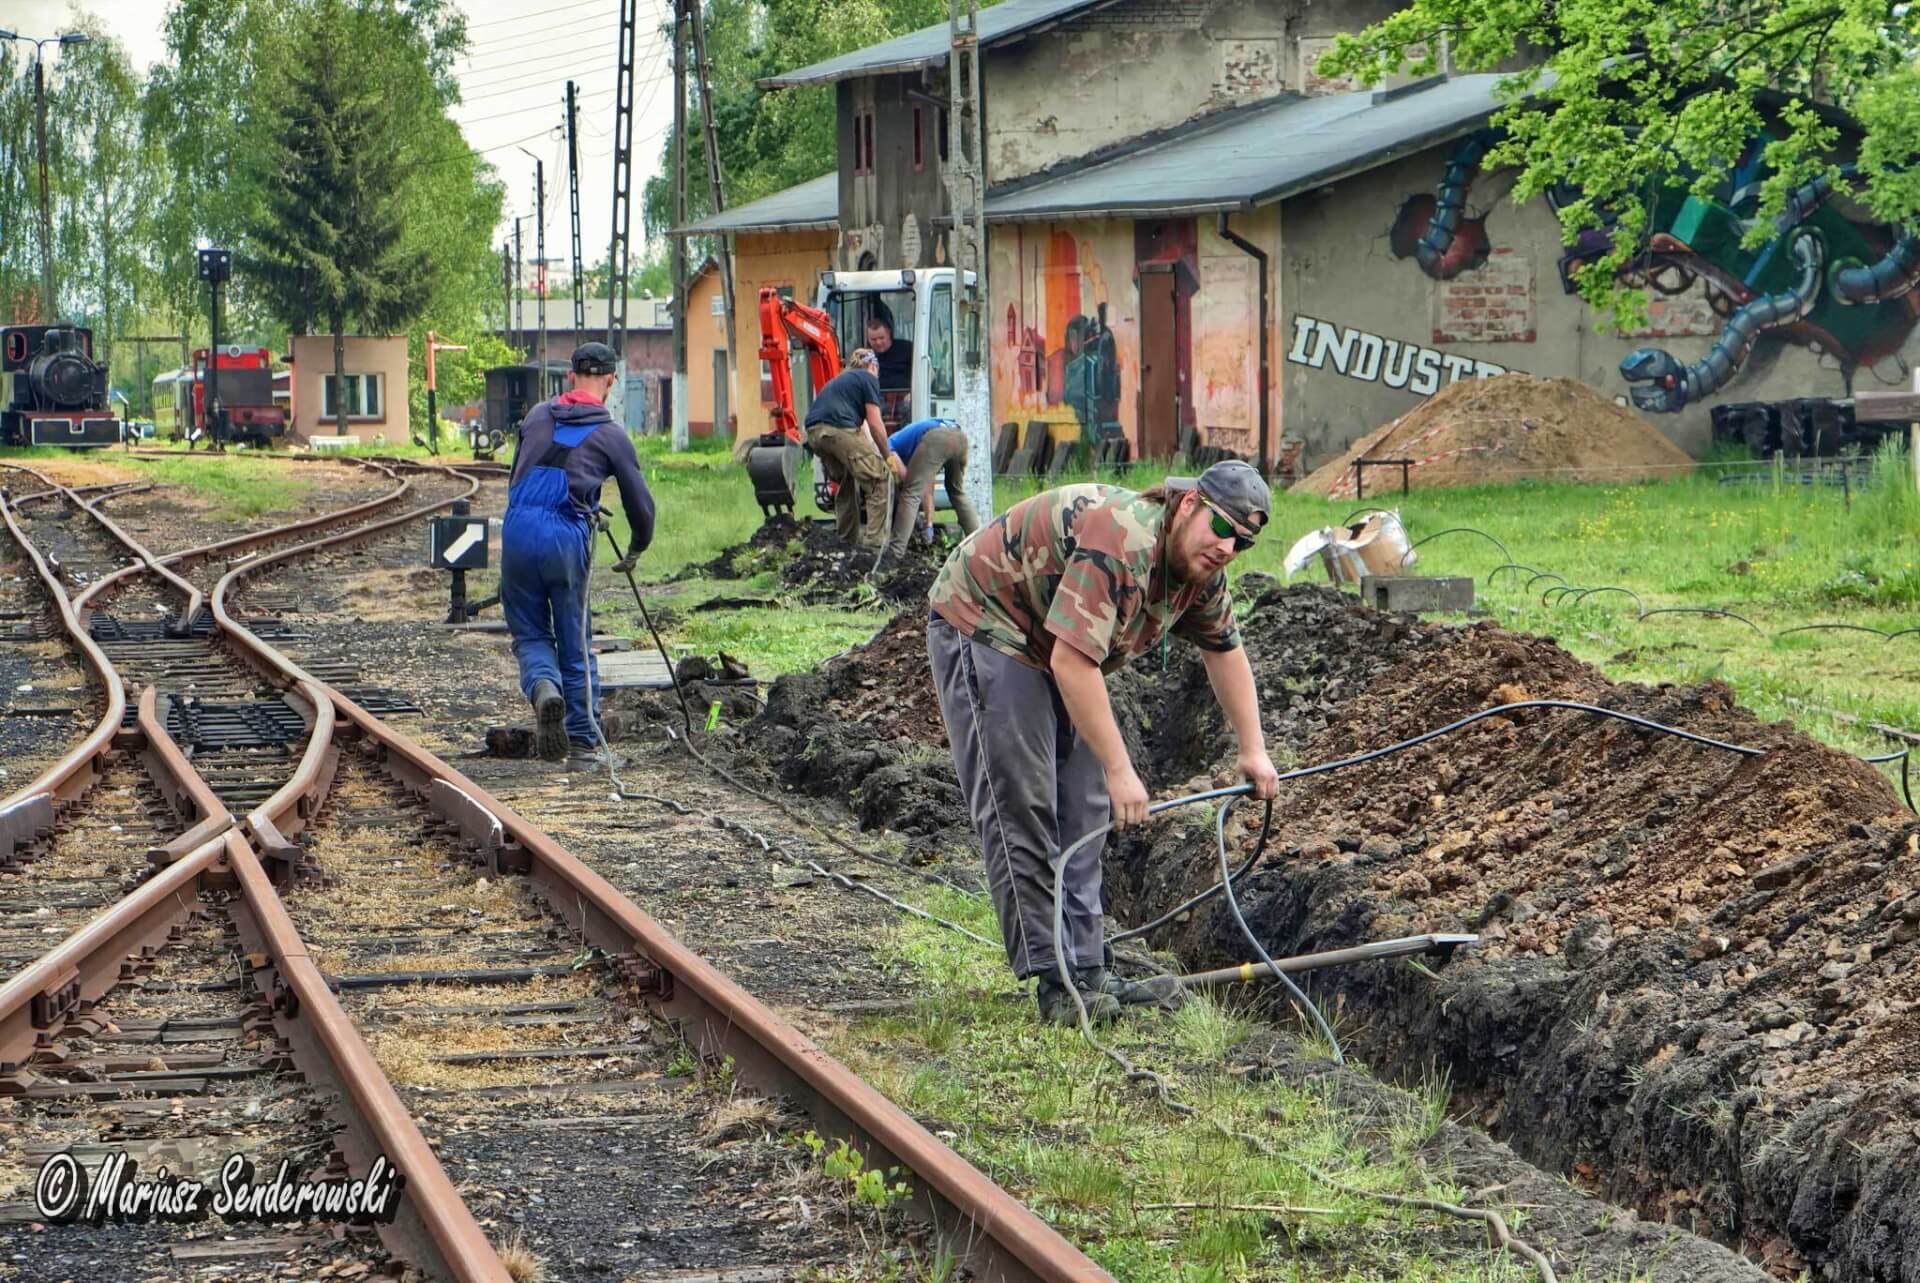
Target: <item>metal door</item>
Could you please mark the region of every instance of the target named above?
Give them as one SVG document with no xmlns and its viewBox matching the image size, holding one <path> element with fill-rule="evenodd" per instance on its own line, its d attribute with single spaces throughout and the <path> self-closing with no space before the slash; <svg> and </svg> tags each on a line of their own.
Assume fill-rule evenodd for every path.
<svg viewBox="0 0 1920 1283">
<path fill-rule="evenodd" d="M 1146 263 L 1139 267 L 1140 315 L 1140 379 L 1138 409 L 1139 454 L 1144 458 L 1167 459 L 1175 455 L 1178 447 L 1178 365 L 1176 357 L 1176 310 L 1174 266 L 1168 263 Z"/>
<path fill-rule="evenodd" d="M 727 355 L 725 349 L 715 349 L 712 353 L 713 381 L 713 420 L 712 435 L 719 438 L 730 437 L 728 396 L 729 384 L 729 373 Z"/>
<path fill-rule="evenodd" d="M 648 430 L 647 413 L 647 392 L 645 376 L 629 373 L 624 376 L 624 416 L 622 421 L 630 433 L 643 433 Z"/>
</svg>

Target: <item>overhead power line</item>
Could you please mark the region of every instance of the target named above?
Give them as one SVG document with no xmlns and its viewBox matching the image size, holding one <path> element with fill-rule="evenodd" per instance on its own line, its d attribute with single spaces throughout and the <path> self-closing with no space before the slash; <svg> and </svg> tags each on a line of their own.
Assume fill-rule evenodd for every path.
<svg viewBox="0 0 1920 1283">
<path fill-rule="evenodd" d="M 516 14 L 502 18 L 485 20 L 480 22 L 470 22 L 466 25 L 470 31 L 479 28 L 496 26 L 501 24 L 535 18 L 562 12 L 577 13 L 582 6 L 576 3 L 559 5 L 552 8 L 533 12 Z"/>
</svg>

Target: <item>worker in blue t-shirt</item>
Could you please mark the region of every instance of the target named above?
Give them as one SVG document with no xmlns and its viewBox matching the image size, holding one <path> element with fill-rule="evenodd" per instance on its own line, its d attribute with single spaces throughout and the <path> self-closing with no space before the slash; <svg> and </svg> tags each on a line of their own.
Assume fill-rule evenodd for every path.
<svg viewBox="0 0 1920 1283">
<path fill-rule="evenodd" d="M 804 421 L 808 448 L 822 461 L 829 480 L 836 484 L 835 515 L 838 534 L 847 544 L 877 549 L 886 542 L 888 470 L 898 480 L 905 477 L 904 465 L 890 453 L 881 416 L 882 394 L 877 378 L 878 359 L 871 350 L 863 348 L 854 350 L 845 369 L 816 391 Z"/>
<path fill-rule="evenodd" d="M 890 450 L 906 465 L 905 477 L 897 489 L 886 556 L 897 557 L 904 553 L 914 530 L 916 512 L 925 511 L 930 537 L 933 518 L 933 482 L 944 475 L 948 497 L 964 537 L 979 527 L 979 519 L 963 488 L 969 448 L 967 436 L 952 419 L 928 418 L 909 423 L 888 438 Z"/>
</svg>

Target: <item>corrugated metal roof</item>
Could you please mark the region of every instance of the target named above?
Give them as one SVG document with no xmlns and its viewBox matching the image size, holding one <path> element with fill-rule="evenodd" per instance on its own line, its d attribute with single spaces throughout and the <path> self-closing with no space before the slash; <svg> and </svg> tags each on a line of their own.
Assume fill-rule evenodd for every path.
<svg viewBox="0 0 1920 1283">
<path fill-rule="evenodd" d="M 949 52 L 951 34 L 948 22 L 937 23 L 904 36 L 759 81 L 759 86 L 768 89 L 834 82 L 854 77 L 911 70 L 933 64 L 943 64 Z M 1117 0 L 1005 0 L 979 12 L 979 38 L 982 48 L 1050 24 L 1080 11 L 1103 7 Z"/>
<path fill-rule="evenodd" d="M 838 174 L 830 173 L 674 230 L 675 235 L 710 234 L 789 230 L 832 230 L 838 227 Z"/>
<path fill-rule="evenodd" d="M 1231 114 L 1216 124 L 1199 126 L 1072 172 L 989 192 L 986 216 L 995 222 L 1087 215 L 1117 217 L 1243 209 L 1275 201 L 1371 168 L 1397 157 L 1471 131 L 1502 104 L 1493 96 L 1499 73 L 1441 79 L 1387 92 L 1364 91 L 1308 98 L 1289 97 Z"/>
</svg>

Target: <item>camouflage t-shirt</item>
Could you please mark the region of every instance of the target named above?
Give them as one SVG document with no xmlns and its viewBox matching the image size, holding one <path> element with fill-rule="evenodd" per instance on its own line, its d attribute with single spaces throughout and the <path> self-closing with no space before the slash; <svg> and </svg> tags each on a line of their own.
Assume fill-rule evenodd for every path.
<svg viewBox="0 0 1920 1283">
<path fill-rule="evenodd" d="M 1150 648 L 1168 628 L 1207 650 L 1228 651 L 1241 645 L 1223 573 L 1201 584 L 1181 584 L 1170 591 L 1160 530 L 1164 507 L 1126 489 L 1100 484 L 1078 484 L 1047 491 L 1016 504 L 971 535 L 949 557 L 929 593 L 933 609 L 960 632 L 1037 668 L 1048 669 L 1055 639 L 1064 640 L 1110 673 Z"/>
</svg>

